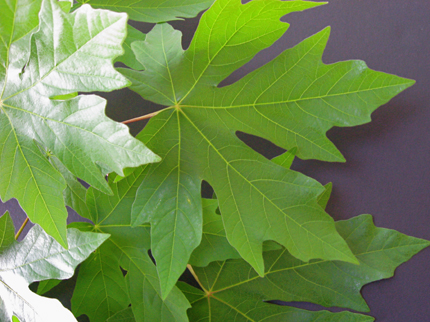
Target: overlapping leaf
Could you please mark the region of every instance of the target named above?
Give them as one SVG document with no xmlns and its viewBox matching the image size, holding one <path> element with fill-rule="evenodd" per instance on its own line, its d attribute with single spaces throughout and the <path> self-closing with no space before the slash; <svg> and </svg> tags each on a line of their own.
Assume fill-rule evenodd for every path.
<svg viewBox="0 0 430 322">
<path fill-rule="evenodd" d="M 412 81 L 370 70 L 360 60 L 324 65 L 321 58 L 329 33 L 326 29 L 282 54 L 276 59 L 232 85 L 221 88 L 216 87 L 225 78 L 248 61 L 259 51 L 269 46 L 281 36 L 289 26 L 279 20 L 285 14 L 310 8 L 322 4 L 302 1 L 256 0 L 243 5 L 240 0 L 217 0 L 203 16 L 190 46 L 185 52 L 181 45 L 181 33 L 166 24 L 158 25 L 148 34 L 145 41 L 131 44 L 137 59 L 146 69 L 142 72 L 120 69 L 134 84 L 130 87 L 144 98 L 168 107 L 152 119 L 138 137 L 163 158 L 162 162 L 147 168 L 133 208 L 132 223 L 136 225 L 146 222 L 151 222 L 152 248 L 161 282 L 163 294 L 167 294 L 183 271 L 191 253 L 200 243 L 202 222 L 200 191 L 201 181 L 206 180 L 213 187 L 218 198 L 228 241 L 261 275 L 265 274 L 261 247 L 265 240 L 274 240 L 288 248 L 292 255 L 304 261 L 314 258 L 337 259 L 352 262 L 356 261 L 343 240 L 338 236 L 332 220 L 316 203 L 317 196 L 323 191 L 323 187 L 311 179 L 270 162 L 249 148 L 234 135 L 236 130 L 263 137 L 286 149 L 297 147 L 297 155 L 302 158 L 315 158 L 330 161 L 343 161 L 342 155 L 326 137 L 325 132 L 333 126 L 351 126 L 369 121 L 371 112 L 400 91 L 411 85 Z"/>
<path fill-rule="evenodd" d="M 22 322 L 76 321 L 72 313 L 63 307 L 59 301 L 42 297 L 30 291 L 28 285 L 35 281 L 41 281 L 49 279 L 66 279 L 72 277 L 75 267 L 88 257 L 90 253 L 103 243 L 110 236 L 105 234 L 98 234 L 83 232 L 73 229 L 68 229 L 68 236 L 69 250 L 65 249 L 57 242 L 43 231 L 37 224 L 30 231 L 22 242 L 15 242 L 1 252 L 0 259 L 0 321 L 11 321 L 14 314 Z M 13 225 L 7 233 L 13 235 Z M 2 216 L 1 222 L 5 221 Z"/>
<path fill-rule="evenodd" d="M 336 227 L 360 262 L 360 266 L 338 261 L 313 260 L 308 263 L 303 262 L 290 255 L 285 249 L 265 252 L 264 256 L 266 267 L 264 278 L 260 278 L 244 260 L 230 260 L 212 263 L 207 268 L 193 268 L 203 291 L 182 283 L 180 285 L 192 304 L 189 316 L 191 321 L 295 321 L 373 321 L 372 317 L 348 313 L 332 314 L 328 312 L 309 312 L 289 307 L 280 307 L 264 302 L 268 300 L 299 301 L 308 301 L 328 307 L 335 306 L 350 308 L 359 311 L 368 311 L 368 307 L 360 293 L 361 287 L 368 283 L 393 276 L 395 268 L 429 245 L 428 241 L 407 236 L 392 230 L 374 227 L 371 215 L 362 215 L 346 221 L 337 222 Z"/>
<path fill-rule="evenodd" d="M 124 310 L 117 313 L 107 320 L 107 322 L 134 322 L 136 321 L 133 314 L 131 307 L 128 307 L 128 308 Z"/>
<path fill-rule="evenodd" d="M 142 166 L 118 183 L 113 183 L 114 174 L 110 179 L 110 186 L 114 192 L 114 196 L 108 196 L 92 188 L 87 191 L 87 202 L 90 212 L 90 218 L 94 224 L 82 223 L 75 223 L 71 225 L 81 229 L 109 233 L 112 237 L 104 244 L 81 265 L 75 290 L 72 300 L 72 310 L 77 317 L 84 313 L 94 322 L 118 319 L 131 303 L 136 321 L 187 321 L 186 311 L 190 306 L 183 294 L 175 287 L 168 297 L 163 301 L 161 297 L 160 285 L 155 266 L 147 253 L 150 245 L 148 226 L 141 225 L 135 228 L 131 228 L 131 209 L 136 191 L 143 179 L 142 174 Z M 120 267 L 127 270 L 126 278 Z"/>
<path fill-rule="evenodd" d="M 100 166 L 122 174 L 123 168 L 137 166 L 145 163 L 157 161 L 157 157 L 140 142 L 131 137 L 126 127 L 107 118 L 104 113 L 105 100 L 96 96 L 67 96 L 73 92 L 108 91 L 126 86 L 128 81 L 113 69 L 112 60 L 123 53 L 121 45 L 126 35 L 126 15 L 93 9 L 89 6 L 83 6 L 72 14 L 65 13 L 56 0 L 20 0 L 10 1 L 0 0 L 1 19 L 0 24 L 0 145 L 0 195 L 3 200 L 17 198 L 21 206 L 33 222 L 40 224 L 45 231 L 66 247 L 66 213 L 62 193 L 66 186 L 64 178 L 45 158 L 53 153 L 69 172 L 108 194 L 111 192 L 100 170 Z M 38 25 L 40 30 L 31 34 Z"/>
<path fill-rule="evenodd" d="M 200 244 L 193 252 L 189 260 L 189 264 L 203 267 L 214 261 L 217 261 L 236 258 L 240 258 L 240 256 L 236 250 L 230 245 L 226 238 L 225 229 L 224 230 L 222 219 L 220 215 L 215 212 L 218 206 L 218 201 L 213 199 L 203 199 L 203 231 L 202 240 Z"/>
<path fill-rule="evenodd" d="M 15 241 L 14 234 L 14 226 L 8 212 L 7 212 L 1 217 L 0 218 L 0 255 L 6 249 Z"/>
<path fill-rule="evenodd" d="M 119 12 L 126 12 L 129 16 L 131 20 L 146 22 L 155 23 L 194 17 L 201 11 L 208 8 L 215 0 L 78 0 L 78 6 L 85 3 L 89 4 L 95 8 L 101 8 Z"/>
<path fill-rule="evenodd" d="M 216 261 L 221 261 L 229 259 L 241 258 L 236 249 L 231 246 L 227 239 L 221 215 L 217 213 L 218 201 L 214 199 L 203 199 L 203 231 L 201 244 L 194 250 L 190 257 L 189 264 L 201 267 L 205 267 L 210 263 Z M 331 182 L 325 186 L 325 189 L 318 198 L 318 203 L 324 210 L 326 206 L 331 193 L 332 187 Z M 263 251 L 277 250 L 282 248 L 278 244 L 271 241 L 268 241 L 263 244 Z M 284 161 L 288 159 L 294 159 L 294 154 L 287 152 L 281 158 L 274 161 L 278 162 L 280 159 L 284 167 L 288 165 Z"/>
</svg>

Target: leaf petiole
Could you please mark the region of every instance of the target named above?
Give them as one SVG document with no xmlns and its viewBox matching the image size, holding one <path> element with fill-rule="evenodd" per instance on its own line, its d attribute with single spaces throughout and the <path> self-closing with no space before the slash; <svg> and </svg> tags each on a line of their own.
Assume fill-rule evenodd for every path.
<svg viewBox="0 0 430 322">
<path fill-rule="evenodd" d="M 17 240 L 25 227 L 27 224 L 29 220 L 29 217 L 27 217 L 24 221 L 20 228 L 19 229 L 15 236 L 15 240 Z"/>
<path fill-rule="evenodd" d="M 206 294 L 210 294 L 211 292 L 207 290 L 206 289 L 202 284 L 199 279 L 193 268 L 190 264 L 187 264 L 187 268 L 193 276 L 196 281 L 202 289 Z"/>
<path fill-rule="evenodd" d="M 127 124 L 143 120 L 152 118 L 153 117 L 160 113 L 162 111 L 155 111 L 157 112 L 150 113 L 142 116 L 127 120 L 121 122 L 121 123 L 126 124 Z"/>
</svg>

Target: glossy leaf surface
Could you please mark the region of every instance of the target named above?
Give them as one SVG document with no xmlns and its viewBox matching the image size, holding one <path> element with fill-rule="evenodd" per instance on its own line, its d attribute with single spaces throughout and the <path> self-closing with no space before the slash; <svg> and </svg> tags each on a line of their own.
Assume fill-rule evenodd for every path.
<svg viewBox="0 0 430 322">
<path fill-rule="evenodd" d="M 177 20 L 181 18 L 189 18 L 194 17 L 201 11 L 208 8 L 212 4 L 214 0 L 78 0 L 78 5 L 85 3 L 89 4 L 95 8 L 99 8 L 106 9 L 118 12 L 126 12 L 129 16 L 131 20 L 154 23 L 164 22 L 173 20 Z"/>
<path fill-rule="evenodd" d="M 74 229 L 68 229 L 68 236 L 69 250 L 65 249 L 51 237 L 46 234 L 37 224 L 30 231 L 22 242 L 15 242 L 5 249 L 0 256 L 0 321 L 12 321 L 12 315 L 18 317 L 20 321 L 27 322 L 76 321 L 72 313 L 63 307 L 59 301 L 42 297 L 30 291 L 28 285 L 33 282 L 51 279 L 67 279 L 73 276 L 75 267 L 84 260 L 110 236 L 105 234 L 84 233 Z"/>
<path fill-rule="evenodd" d="M 10 1 L 0 0 L 1 17 L 0 24 L 1 35 L 0 56 L 0 197 L 5 201 L 11 198 L 16 198 L 33 223 L 37 223 L 66 248 L 66 213 L 62 192 L 66 187 L 64 178 L 48 161 L 47 156 L 54 155 L 71 173 L 106 193 L 111 192 L 100 170 L 101 166 L 122 175 L 123 168 L 160 160 L 141 143 L 131 136 L 126 126 L 117 123 L 104 116 L 105 100 L 95 95 L 71 97 L 63 96 L 75 92 L 108 91 L 124 87 L 128 84 L 127 80 L 113 69 L 112 60 L 123 53 L 122 45 L 126 32 L 126 15 L 93 9 L 86 4 L 72 14 L 65 13 L 58 2 L 53 0 L 20 0 Z M 32 33 L 38 25 L 38 31 Z"/>
<path fill-rule="evenodd" d="M 368 307 L 360 293 L 361 286 L 377 280 L 393 276 L 395 268 L 429 245 L 428 241 L 407 236 L 393 230 L 374 227 L 371 215 L 362 215 L 346 221 L 337 222 L 336 227 L 360 262 L 360 266 L 337 261 L 312 260 L 308 264 L 293 257 L 284 249 L 264 253 L 266 268 L 264 278 L 260 278 L 246 262 L 240 259 L 215 262 L 204 268 L 193 268 L 204 291 L 181 283 L 181 288 L 187 295 L 193 307 L 189 312 L 190 320 L 195 321 L 301 321 L 374 321 L 371 317 L 347 313 L 331 314 L 327 312 L 308 312 L 294 308 L 280 307 L 264 302 L 268 300 L 297 301 L 308 301 L 328 307 L 335 306 L 350 308 L 359 311 L 368 311 Z"/>
<path fill-rule="evenodd" d="M 143 42 L 133 42 L 132 47 L 137 59 L 146 69 L 142 72 L 120 69 L 134 84 L 130 87 L 144 98 L 168 107 L 150 120 L 138 137 L 164 159 L 161 163 L 147 167 L 133 207 L 132 223 L 136 225 L 146 222 L 151 222 L 152 250 L 162 285 L 163 294 L 167 294 L 183 271 L 191 253 L 200 244 L 202 221 L 200 191 L 201 181 L 206 180 L 214 189 L 217 196 L 228 241 L 261 275 L 265 274 L 261 248 L 264 241 L 273 240 L 283 245 L 297 258 L 304 261 L 317 258 L 355 262 L 354 257 L 336 231 L 332 219 L 317 205 L 317 198 L 324 188 L 318 183 L 300 174 L 276 165 L 252 150 L 236 137 L 235 132 L 240 131 L 263 137 L 286 149 L 297 148 L 297 156 L 303 158 L 315 158 L 328 161 L 343 161 L 342 155 L 326 137 L 325 132 L 333 126 L 351 126 L 368 122 L 373 110 L 410 85 L 413 81 L 370 70 L 362 61 L 351 61 L 328 65 L 322 64 L 321 57 L 330 32 L 328 28 L 283 53 L 279 57 L 230 86 L 217 87 L 222 80 L 247 62 L 257 53 L 277 40 L 289 26 L 279 20 L 287 13 L 314 7 L 322 4 L 302 1 L 259 0 L 243 4 L 238 0 L 217 0 L 203 16 L 190 47 L 184 52 L 181 43 L 181 33 L 166 24 L 156 25 Z"/>
<path fill-rule="evenodd" d="M 175 287 L 164 302 L 161 298 L 160 284 L 155 267 L 148 254 L 150 243 L 148 224 L 132 228 L 130 220 L 131 209 L 136 191 L 143 179 L 141 175 L 143 168 L 139 167 L 131 174 L 117 183 L 112 183 L 116 175 L 110 175 L 110 186 L 114 192 L 114 196 L 108 196 L 90 187 L 87 194 L 87 204 L 90 211 L 89 219 L 95 224 L 81 223 L 73 223 L 72 226 L 85 230 L 109 233 L 112 237 L 104 244 L 81 265 L 75 291 L 72 298 L 72 310 L 77 317 L 84 313 L 90 318 L 92 322 L 105 321 L 115 316 L 132 304 L 133 313 L 137 321 L 187 321 L 186 311 L 190 306 L 183 294 Z M 121 269 L 125 269 L 128 273 L 125 278 Z"/>
</svg>

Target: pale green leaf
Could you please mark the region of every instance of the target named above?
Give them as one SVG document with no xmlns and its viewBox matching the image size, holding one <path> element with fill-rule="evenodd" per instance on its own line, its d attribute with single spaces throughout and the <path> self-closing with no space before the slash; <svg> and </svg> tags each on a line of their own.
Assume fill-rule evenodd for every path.
<svg viewBox="0 0 430 322">
<path fill-rule="evenodd" d="M 129 16 L 131 20 L 154 23 L 176 20 L 183 18 L 190 18 L 196 16 L 201 11 L 208 8 L 212 4 L 214 0 L 133 0 L 78 0 L 78 4 L 88 3 L 95 8 L 99 8 L 106 9 L 118 12 L 126 12 Z"/>
<path fill-rule="evenodd" d="M 121 46 L 126 34 L 126 15 L 93 9 L 86 4 L 72 14 L 65 13 L 55 0 L 32 1 L 18 0 L 7 2 L 0 0 L 2 16 L 0 26 L 2 41 L 0 47 L 0 178 L 0 195 L 3 200 L 16 198 L 33 223 L 39 223 L 45 231 L 66 247 L 66 224 L 67 212 L 64 206 L 62 193 L 66 186 L 64 178 L 48 161 L 38 147 L 45 149 L 48 155 L 54 154 L 71 173 L 106 193 L 111 193 L 98 164 L 121 175 L 124 167 L 133 167 L 160 159 L 130 135 L 127 127 L 111 120 L 104 115 L 105 100 L 95 95 L 70 97 L 71 92 L 109 91 L 127 86 L 128 81 L 113 68 L 112 60 L 124 52 Z M 37 25 L 39 9 L 40 24 L 37 32 L 30 34 Z"/>
<path fill-rule="evenodd" d="M 319 195 L 317 200 L 319 205 L 324 209 L 325 209 L 330 198 L 332 191 L 332 183 L 330 182 L 324 186 L 325 190 Z"/>
<path fill-rule="evenodd" d="M 59 301 L 42 297 L 30 291 L 28 285 L 33 282 L 51 279 L 67 279 L 73 276 L 76 266 L 84 260 L 110 236 L 106 234 L 83 233 L 75 229 L 68 229 L 68 238 L 69 250 L 65 249 L 56 241 L 44 232 L 40 226 L 36 225 L 31 229 L 22 242 L 16 242 L 9 246 L 0 256 L 0 321 L 11 321 L 13 314 L 23 322 L 43 322 L 76 321 L 72 313 L 63 307 Z"/>
<path fill-rule="evenodd" d="M 12 220 L 8 212 L 7 212 L 0 217 L 0 254 L 15 241 L 14 232 L 14 225 Z"/>
<path fill-rule="evenodd" d="M 204 290 L 202 291 L 182 284 L 181 288 L 187 295 L 193 307 L 189 314 L 191 320 L 231 321 L 237 316 L 246 321 L 245 317 L 254 321 L 313 321 L 318 318 L 324 321 L 335 321 L 338 317 L 329 315 L 324 317 L 329 312 L 305 312 L 286 307 L 279 307 L 263 302 L 267 300 L 298 301 L 308 301 L 328 307 L 334 306 L 350 308 L 359 311 L 368 311 L 368 307 L 360 293 L 362 286 L 377 280 L 393 276 L 395 268 L 429 245 L 428 241 L 407 236 L 393 230 L 374 227 L 371 215 L 362 215 L 351 219 L 337 222 L 336 227 L 341 235 L 345 239 L 360 263 L 359 265 L 336 261 L 315 260 L 305 263 L 291 256 L 285 249 L 267 252 L 264 255 L 266 267 L 264 278 L 259 277 L 244 260 L 230 260 L 212 263 L 207 268 L 194 268 L 194 272 Z M 345 313 L 345 317 L 339 314 L 339 321 L 349 321 L 347 317 L 357 321 L 367 321 L 364 316 Z"/>
<path fill-rule="evenodd" d="M 37 294 L 42 295 L 49 291 L 53 288 L 57 286 L 61 281 L 62 280 L 50 279 L 49 280 L 41 281 L 38 286 L 37 290 Z"/>
<path fill-rule="evenodd" d="M 87 194 L 87 204 L 90 210 L 90 218 L 94 224 L 82 223 L 75 223 L 70 225 L 81 229 L 109 233 L 111 237 L 94 255 L 81 265 L 75 291 L 72 298 L 72 310 L 76 316 L 83 314 L 89 316 L 92 322 L 103 322 L 124 310 L 131 304 L 137 321 L 186 321 L 186 311 L 189 306 L 188 302 L 180 291 L 174 288 L 170 295 L 163 301 L 161 297 L 160 285 L 155 266 L 151 261 L 147 253 L 150 246 L 150 242 L 148 225 L 141 225 L 132 229 L 130 213 L 135 194 L 143 179 L 142 174 L 145 166 L 137 169 L 122 180 L 116 183 L 113 182 L 116 177 L 113 173 L 109 179 L 114 195 L 109 197 L 90 187 Z M 120 267 L 128 271 L 125 279 Z"/>
<path fill-rule="evenodd" d="M 58 1 L 61 8 L 64 12 L 68 13 L 73 5 L 73 0 L 66 0 L 64 1 Z"/>
<path fill-rule="evenodd" d="M 262 247 L 264 240 L 273 240 L 287 247 L 294 255 L 305 261 L 314 258 L 336 259 L 356 262 L 345 243 L 336 232 L 333 221 L 316 203 L 316 198 L 324 190 L 321 185 L 307 177 L 279 166 L 251 150 L 233 134 L 237 130 L 248 131 L 247 124 L 240 120 L 254 116 L 253 122 L 265 131 L 269 124 L 254 111 L 252 105 L 239 107 L 241 116 L 232 117 L 236 106 L 229 107 L 223 100 L 224 94 L 231 86 L 220 88 L 215 86 L 235 70 L 247 62 L 260 50 L 269 46 L 281 36 L 288 26 L 279 20 L 285 14 L 317 6 L 321 3 L 273 0 L 252 1 L 243 6 L 238 0 L 219 0 L 204 14 L 189 49 L 185 52 L 181 46 L 181 34 L 166 24 L 156 25 L 144 42 L 134 42 L 132 46 L 137 58 L 146 68 L 143 72 L 121 69 L 122 73 L 133 81 L 131 88 L 147 99 L 170 107 L 152 118 L 138 138 L 159 154 L 164 159 L 161 163 L 146 168 L 142 186 L 137 192 L 132 214 L 133 224 L 151 223 L 152 252 L 157 262 L 157 268 L 162 284 L 163 296 L 167 294 L 185 268 L 190 254 L 201 242 L 201 201 L 200 197 L 201 181 L 206 180 L 213 187 L 218 198 L 229 242 L 260 274 L 264 273 Z M 284 117 L 283 121 L 293 124 L 298 122 Z M 254 87 L 254 92 L 261 91 L 262 85 Z M 260 29 L 263 20 L 265 27 Z"/>
<path fill-rule="evenodd" d="M 273 162 L 284 167 L 288 169 L 290 169 L 295 157 L 297 153 L 297 149 L 298 148 L 294 147 L 289 150 L 278 156 L 272 159 Z"/>
</svg>

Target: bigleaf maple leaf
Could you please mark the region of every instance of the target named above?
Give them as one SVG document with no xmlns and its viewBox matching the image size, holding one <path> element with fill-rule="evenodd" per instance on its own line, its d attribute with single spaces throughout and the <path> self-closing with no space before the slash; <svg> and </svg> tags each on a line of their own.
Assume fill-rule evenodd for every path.
<svg viewBox="0 0 430 322">
<path fill-rule="evenodd" d="M 103 192 L 112 193 L 99 166 L 122 175 L 124 167 L 132 167 L 159 160 L 150 150 L 130 135 L 126 127 L 107 118 L 104 113 L 105 100 L 95 95 L 82 96 L 68 95 L 75 92 L 109 91 L 127 86 L 128 81 L 113 68 L 112 60 L 123 52 L 121 45 L 125 37 L 127 15 L 94 9 L 86 4 L 72 14 L 65 13 L 56 0 L 18 0 L 12 1 L 0 0 L 1 21 L 0 27 L 0 196 L 4 201 L 15 197 L 31 220 L 36 223 L 67 248 L 66 229 L 67 212 L 64 204 L 62 192 L 65 188 L 65 180 L 57 168 L 50 164 L 46 156 L 54 154 L 67 170 Z M 38 25 L 40 30 L 34 32 Z"/>
<path fill-rule="evenodd" d="M 70 229 L 68 235 L 69 250 L 65 249 L 50 236 L 43 231 L 40 226 L 35 225 L 21 242 L 4 243 L 5 239 L 0 239 L 0 320 L 5 322 L 12 321 L 13 314 L 23 322 L 33 322 L 76 321 L 72 313 L 63 307 L 59 301 L 39 296 L 31 291 L 27 286 L 31 283 L 51 279 L 67 279 L 73 276 L 76 266 L 84 260 L 110 236 L 106 234 L 98 234 L 87 232 L 81 232 L 75 229 Z M 13 236 L 14 228 L 8 214 L 0 218 L 0 232 L 4 235 Z"/>
<path fill-rule="evenodd" d="M 106 9 L 118 12 L 125 12 L 129 15 L 130 19 L 144 22 L 155 23 L 163 22 L 185 18 L 190 18 L 196 16 L 201 11 L 208 8 L 215 0 L 131 0 L 78 0 L 77 6 L 84 4 L 90 4 L 92 7 Z"/>
<path fill-rule="evenodd" d="M 263 137 L 286 149 L 297 147 L 297 156 L 301 158 L 314 158 L 329 161 L 344 161 L 342 155 L 326 137 L 325 132 L 333 126 L 351 126 L 368 122 L 373 110 L 410 85 L 413 81 L 370 70 L 362 61 L 351 61 L 328 65 L 322 64 L 321 57 L 329 35 L 328 28 L 309 38 L 234 84 L 220 88 L 218 84 L 235 70 L 245 64 L 259 51 L 269 46 L 281 36 L 288 26 L 279 19 L 287 13 L 314 7 L 322 4 L 302 1 L 257 0 L 242 4 L 240 0 L 217 0 L 203 16 L 189 48 L 183 51 L 180 33 L 167 24 L 159 24 L 148 34 L 145 41 L 131 43 L 137 59 L 146 69 L 142 72 L 125 69 L 119 70 L 133 82 L 131 88 L 144 98 L 167 107 L 155 115 L 137 137 L 163 158 L 162 162 L 146 168 L 141 186 L 137 192 L 132 215 L 132 224 L 151 223 L 152 252 L 156 260 L 163 294 L 167 294 L 185 268 L 191 252 L 199 245 L 202 233 L 202 208 L 200 194 L 202 180 L 206 180 L 213 187 L 218 198 L 228 241 L 261 275 L 265 274 L 262 247 L 264 240 L 273 240 L 285 246 L 293 256 L 304 261 L 316 258 L 355 262 L 356 260 L 343 240 L 336 231 L 333 220 L 317 205 L 317 197 L 324 188 L 312 179 L 271 162 L 248 147 L 234 135 L 236 130 Z"/>
<path fill-rule="evenodd" d="M 84 4 L 88 4 L 95 8 L 107 9 L 113 11 L 120 12 L 124 12 L 128 14 L 130 20 L 140 21 L 150 23 L 156 23 L 194 17 L 201 11 L 208 8 L 212 4 L 214 0 L 126 0 L 78 0 L 74 9 Z M 131 43 L 135 41 L 144 39 L 145 35 L 141 32 L 130 25 L 127 25 L 127 37 L 124 43 L 124 54 L 115 60 L 123 63 L 136 70 L 142 70 L 143 66 L 135 59 L 131 47 Z"/>
<path fill-rule="evenodd" d="M 114 175 L 111 175 L 109 184 L 114 193 L 111 197 L 90 187 L 87 194 L 87 203 L 89 210 L 89 218 L 95 224 L 83 223 L 74 223 L 70 226 L 84 230 L 107 233 L 112 237 L 99 248 L 81 265 L 75 290 L 72 299 L 72 310 L 77 317 L 84 313 L 94 322 L 103 322 L 115 316 L 132 305 L 132 315 L 139 321 L 150 321 L 181 322 L 188 321 L 186 312 L 190 305 L 184 295 L 175 287 L 166 299 L 162 299 L 159 280 L 155 266 L 148 254 L 150 244 L 149 229 L 147 224 L 132 228 L 130 215 L 132 205 L 136 191 L 143 179 L 141 175 L 144 167 L 138 167 L 134 172 L 118 183 L 113 182 Z M 121 268 L 127 270 L 126 278 Z"/>
<path fill-rule="evenodd" d="M 214 262 L 203 268 L 195 267 L 190 269 L 200 285 L 202 290 L 181 282 L 179 286 L 187 296 L 193 306 L 189 313 L 190 320 L 229 321 L 235 320 L 252 321 L 292 321 L 296 322 L 319 321 L 373 321 L 373 317 L 345 312 L 335 314 L 325 311 L 310 312 L 291 307 L 273 305 L 264 301 L 271 300 L 294 301 L 308 301 L 327 307 L 335 306 L 353 309 L 357 311 L 368 312 L 369 308 L 359 292 L 362 286 L 368 283 L 393 276 L 395 268 L 410 259 L 414 255 L 430 244 L 428 241 L 408 236 L 393 230 L 374 227 L 371 215 L 362 215 L 348 220 L 336 222 L 336 227 L 341 235 L 345 239 L 360 263 L 359 265 L 336 261 L 313 260 L 306 263 L 295 258 L 284 249 L 264 252 L 266 267 L 264 278 L 260 278 L 244 260 L 238 259 Z M 219 242 L 220 251 L 224 248 Z"/>
</svg>

